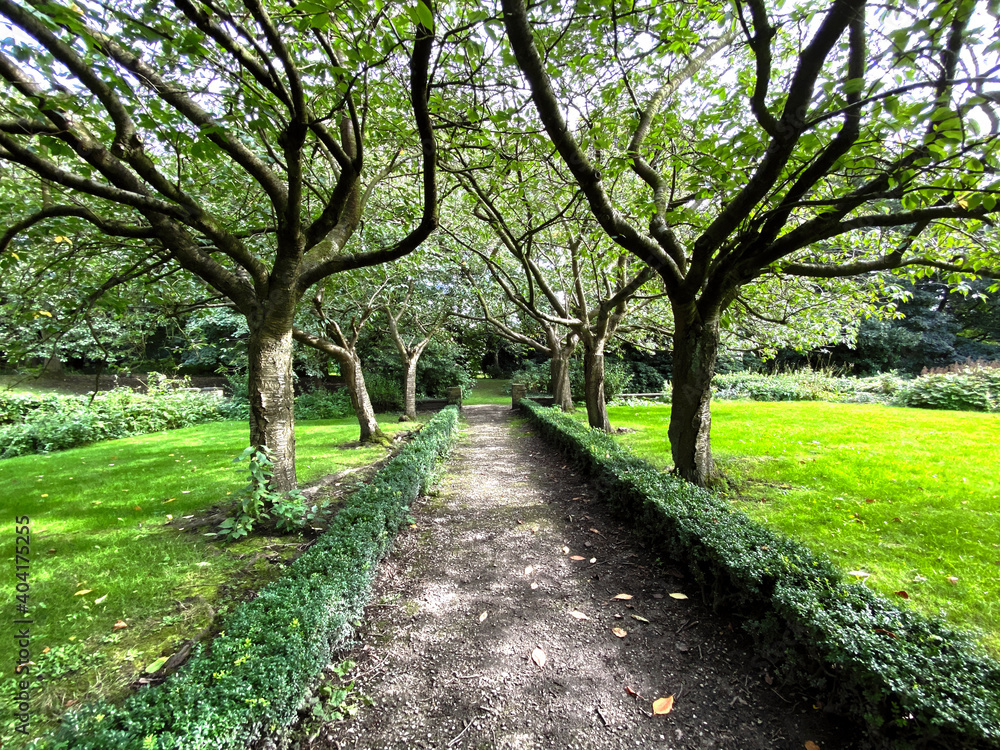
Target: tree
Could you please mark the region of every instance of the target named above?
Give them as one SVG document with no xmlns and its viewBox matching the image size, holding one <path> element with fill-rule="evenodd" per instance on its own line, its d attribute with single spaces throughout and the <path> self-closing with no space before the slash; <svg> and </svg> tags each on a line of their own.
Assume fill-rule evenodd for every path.
<svg viewBox="0 0 1000 750">
<path fill-rule="evenodd" d="M 788 9 L 781 17 L 762 0 L 736 3 L 734 17 L 725 17 L 717 7 L 581 3 L 562 13 L 536 5 L 534 27 L 523 0 L 502 0 L 507 37 L 541 123 L 606 235 L 657 272 L 671 303 L 674 318 L 672 404 L 669 434 L 676 473 L 698 484 L 708 484 L 716 473 L 710 447 L 710 386 L 719 348 L 721 320 L 745 285 L 768 272 L 815 278 L 836 278 L 919 265 L 972 276 L 996 274 L 996 248 L 961 240 L 982 235 L 981 225 L 998 211 L 996 86 L 1000 79 L 986 60 L 1000 45 L 979 29 L 976 0 L 946 0 L 869 8 L 864 0 L 835 0 L 823 9 L 810 4 Z M 573 130 L 563 114 L 572 107 L 589 126 L 583 136 Z M 630 172 L 641 181 L 645 199 L 637 206 L 633 183 L 621 177 Z M 725 64 L 710 63 L 721 49 L 730 50 Z M 579 99 L 580 82 L 589 80 L 590 96 Z M 728 46 L 735 25 L 741 46 Z M 624 127 L 627 138 L 611 137 Z"/>
<path fill-rule="evenodd" d="M 468 231 L 445 229 L 484 264 L 493 283 L 499 286 L 520 317 L 533 321 L 545 336 L 534 339 L 492 314 L 481 290 L 477 290 L 483 318 L 509 339 L 550 355 L 550 380 L 556 402 L 568 411 L 572 406 L 568 360 L 579 342 L 584 348 L 585 399 L 590 427 L 610 431 L 604 388 L 604 360 L 606 348 L 620 328 L 631 304 L 656 273 L 597 234 L 589 217 L 577 216 L 579 192 L 575 185 L 561 185 L 558 172 L 544 155 L 532 154 L 529 136 L 520 135 L 520 143 L 499 143 L 499 156 L 489 169 L 463 162 L 462 168 L 452 168 L 470 201 L 472 214 L 489 228 L 495 246 L 481 242 Z M 644 298 L 643 305 L 656 298 L 655 293 Z"/>
<path fill-rule="evenodd" d="M 295 485 L 292 374 L 292 326 L 298 303 L 312 286 L 333 274 L 395 260 L 414 250 L 437 226 L 435 143 L 429 112 L 429 64 L 434 46 L 431 15 L 423 2 L 410 9 L 382 10 L 350 3 L 296 6 L 262 0 L 163 3 L 139 0 L 102 5 L 19 4 L 0 0 L 0 14 L 19 34 L 0 55 L 4 120 L 0 122 L 0 158 L 40 176 L 51 185 L 51 202 L 11 225 L 0 237 L 1 253 L 17 235 L 45 223 L 88 224 L 104 235 L 138 239 L 134 264 L 142 253 L 166 256 L 234 303 L 249 327 L 250 443 L 268 448 L 274 461 L 274 489 L 287 490 Z M 409 227 L 382 247 L 350 253 L 348 243 L 361 221 L 369 191 L 406 151 L 419 152 L 415 178 L 422 187 L 416 210 L 400 207 Z"/>
</svg>

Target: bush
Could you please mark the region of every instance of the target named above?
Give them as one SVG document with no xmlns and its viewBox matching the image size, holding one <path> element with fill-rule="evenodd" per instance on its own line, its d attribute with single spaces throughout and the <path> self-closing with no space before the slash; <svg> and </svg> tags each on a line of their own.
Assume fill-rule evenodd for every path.
<svg viewBox="0 0 1000 750">
<path fill-rule="evenodd" d="M 367 390 L 373 409 L 378 412 L 401 410 L 404 404 L 403 384 L 399 379 L 376 371 L 364 373 Z"/>
<path fill-rule="evenodd" d="M 859 403 L 889 403 L 892 397 L 903 385 L 904 381 L 894 372 L 866 378 L 838 377 L 828 371 L 807 369 L 771 375 L 751 372 L 740 372 L 716 375 L 712 383 L 716 390 L 714 397 L 721 399 L 746 399 L 758 401 L 812 401 L 816 400 Z"/>
<path fill-rule="evenodd" d="M 949 371 L 924 374 L 907 384 L 897 395 L 894 403 L 902 406 L 935 409 L 983 411 L 992 412 L 1000 410 L 1000 367 L 973 364 L 968 366 L 953 368 Z"/>
<path fill-rule="evenodd" d="M 295 400 L 295 418 L 304 420 L 319 419 L 337 419 L 350 416 L 353 412 L 349 394 L 345 387 L 332 391 L 318 389 L 298 395 Z"/>
<path fill-rule="evenodd" d="M 119 388 L 96 396 L 91 403 L 89 397 L 71 396 L 24 397 L 20 403 L 6 402 L 5 412 L 22 414 L 21 423 L 0 427 L 0 457 L 5 458 L 34 453 L 44 453 L 71 448 L 102 440 L 127 437 L 225 419 L 222 402 L 211 396 L 153 388 L 148 394 L 139 394 L 127 388 Z"/>
<path fill-rule="evenodd" d="M 1000 748 L 1000 667 L 969 638 L 938 620 L 928 619 L 875 595 L 862 584 L 847 584 L 829 561 L 783 535 L 759 526 L 718 496 L 660 472 L 616 443 L 610 435 L 588 428 L 555 410 L 520 402 L 545 437 L 596 478 L 603 498 L 668 557 L 687 565 L 705 600 L 715 609 L 740 615 L 762 654 L 779 665 L 779 674 L 827 694 L 827 703 L 867 726 L 871 746 L 886 748 L 949 747 L 954 749 Z"/>
<path fill-rule="evenodd" d="M 208 648 L 201 648 L 183 668 L 160 685 L 132 695 L 119 707 L 100 702 L 69 713 L 59 731 L 39 743 L 46 750 L 241 750 L 265 738 L 285 739 L 322 668 L 329 663 L 334 647 L 351 632 L 351 624 L 361 616 L 378 563 L 407 516 L 408 506 L 429 484 L 437 458 L 452 446 L 459 413 L 453 407 L 439 413 L 366 485 L 351 496 L 326 533 L 292 564 L 279 580 L 262 588 L 257 597 L 235 611 Z"/>
<path fill-rule="evenodd" d="M 550 362 L 547 360 L 540 363 L 528 362 L 511 376 L 511 383 L 525 383 L 528 387 L 528 391 L 534 393 L 551 393 Z M 632 376 L 628 365 L 616 359 L 605 359 L 605 397 L 608 402 L 630 387 Z M 570 359 L 570 376 L 572 397 L 577 400 L 583 400 L 585 396 L 585 377 L 583 363 L 578 359 Z M 662 378 L 657 390 L 663 386 Z"/>
</svg>

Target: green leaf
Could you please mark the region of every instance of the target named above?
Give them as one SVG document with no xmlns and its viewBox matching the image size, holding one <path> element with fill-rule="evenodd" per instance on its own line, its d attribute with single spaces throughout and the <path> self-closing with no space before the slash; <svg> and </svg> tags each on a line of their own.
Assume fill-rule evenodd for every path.
<svg viewBox="0 0 1000 750">
<path fill-rule="evenodd" d="M 160 670 L 164 666 L 168 660 L 168 657 L 160 657 L 153 662 L 148 665 L 144 670 L 146 674 L 153 674 Z"/>
<path fill-rule="evenodd" d="M 426 29 L 431 30 L 434 25 L 433 15 L 429 7 L 422 0 L 418 0 L 415 10 L 418 22 L 423 25 Z"/>
</svg>

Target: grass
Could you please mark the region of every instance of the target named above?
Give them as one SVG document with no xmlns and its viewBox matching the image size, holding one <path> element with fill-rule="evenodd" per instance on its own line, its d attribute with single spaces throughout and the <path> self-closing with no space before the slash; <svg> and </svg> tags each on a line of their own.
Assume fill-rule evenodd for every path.
<svg viewBox="0 0 1000 750">
<path fill-rule="evenodd" d="M 46 677 L 32 705 L 35 725 L 45 725 L 71 704 L 102 696 L 118 698 L 152 661 L 173 653 L 180 642 L 207 628 L 228 603 L 278 576 L 282 566 L 271 564 L 294 554 L 303 540 L 299 536 L 257 537 L 226 545 L 200 532 L 180 531 L 166 522 L 201 512 L 231 497 L 245 485 L 245 465 L 231 463 L 247 444 L 246 422 L 222 422 L 103 443 L 46 455 L 0 460 L 0 511 L 8 521 L 8 553 L 4 558 L 14 591 L 14 517 L 30 516 L 29 610 L 31 659 Z M 358 438 L 356 419 L 298 422 L 296 430 L 297 470 L 300 483 L 348 468 L 370 464 L 386 455 L 382 447 L 337 448 Z M 0 621 L 0 642 L 14 643 L 13 616 Z M 11 705 L 12 678 L 0 688 L 0 699 Z M 383 429 L 390 434 L 413 425 L 390 422 L 387 415 Z M 0 728 L 0 745 L 10 740 L 9 726 Z M 4 671 L 11 675 L 14 651 Z M 119 620 L 128 627 L 114 629 Z"/>
<path fill-rule="evenodd" d="M 981 631 L 981 640 L 994 655 L 1000 655 L 1000 467 L 995 454 L 1000 440 L 1000 415 L 816 402 L 717 402 L 713 404 L 712 450 L 729 481 L 729 495 L 746 513 L 826 554 L 845 571 L 867 573 L 864 584 L 890 598 L 901 599 L 904 591 L 910 604 L 928 615 L 942 615 L 959 627 Z M 612 425 L 637 430 L 619 438 L 657 466 L 671 467 L 667 430 L 669 406 L 609 407 Z"/>
<path fill-rule="evenodd" d="M 511 395 L 505 392 L 510 383 L 510 379 L 500 379 L 480 378 L 475 381 L 474 387 L 470 394 L 463 397 L 463 404 L 469 405 L 486 404 L 511 404 Z"/>
</svg>

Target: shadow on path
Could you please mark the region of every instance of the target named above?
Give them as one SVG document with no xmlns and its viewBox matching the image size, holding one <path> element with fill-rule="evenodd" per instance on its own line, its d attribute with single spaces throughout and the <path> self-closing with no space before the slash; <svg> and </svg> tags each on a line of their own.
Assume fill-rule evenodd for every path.
<svg viewBox="0 0 1000 750">
<path fill-rule="evenodd" d="M 357 688 L 374 702 L 349 721 L 328 724 L 302 748 L 436 748 L 442 750 L 481 748 L 724 748 L 747 750 L 806 747 L 807 740 L 826 750 L 850 749 L 854 730 L 774 683 L 738 635 L 740 623 L 710 613 L 695 600 L 695 589 L 679 571 L 663 566 L 608 515 L 592 488 L 505 406 L 467 406 L 463 412 L 468 423 L 436 492 L 413 507 L 414 526 L 403 531 L 382 567 L 355 649 L 342 655 L 357 661 Z M 652 716 L 652 700 L 673 695 L 671 714 Z"/>
</svg>

